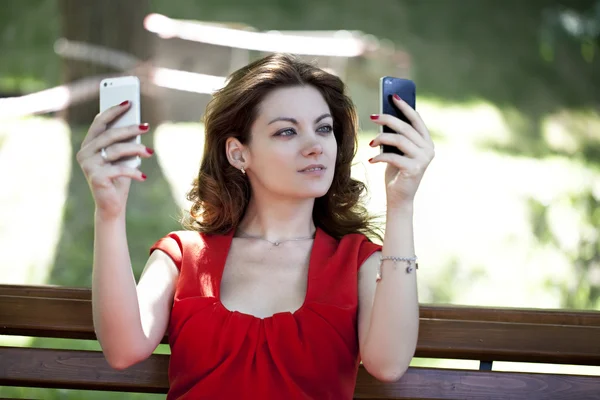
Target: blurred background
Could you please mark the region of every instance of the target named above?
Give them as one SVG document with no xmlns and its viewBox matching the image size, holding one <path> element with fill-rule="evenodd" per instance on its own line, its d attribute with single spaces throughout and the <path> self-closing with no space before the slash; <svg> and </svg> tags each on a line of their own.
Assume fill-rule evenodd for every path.
<svg viewBox="0 0 600 400">
<path fill-rule="evenodd" d="M 202 116 L 211 92 L 220 87 L 228 73 L 271 52 L 293 52 L 340 76 L 346 82 L 361 117 L 360 142 L 353 173 L 369 185 L 369 209 L 374 213 L 385 212 L 383 165 L 369 165 L 367 160 L 378 152 L 367 144 L 378 133 L 367 117 L 378 110 L 378 78 L 388 75 L 413 79 L 417 86 L 417 108 L 435 137 L 436 157 L 423 180 L 415 210 L 416 248 L 420 259 L 419 290 L 421 302 L 503 307 L 600 309 L 600 0 L 330 0 L 326 1 L 224 0 L 2 0 L 0 8 L 0 283 L 90 287 L 93 237 L 93 201 L 75 155 L 98 108 L 98 83 L 103 77 L 136 74 L 143 82 L 142 120 L 150 123 L 152 131 L 143 142 L 156 150 L 156 156 L 143 162 L 141 170 L 149 176 L 145 183 L 133 183 L 128 206 L 128 237 L 136 278 L 140 274 L 153 242 L 180 226 L 177 219 L 188 205 L 184 197 L 198 169 L 203 146 Z M 142 396 L 41 389 L 0 388 L 0 395 L 54 399 L 101 398 L 137 398 Z M 497 362 L 494 369 L 563 372 L 600 375 L 600 368 Z M 0 344 L 98 349 L 97 342 L 0 337 Z M 413 364 L 478 369 L 478 362 L 415 359 Z M 162 344 L 156 352 L 169 352 Z"/>
</svg>

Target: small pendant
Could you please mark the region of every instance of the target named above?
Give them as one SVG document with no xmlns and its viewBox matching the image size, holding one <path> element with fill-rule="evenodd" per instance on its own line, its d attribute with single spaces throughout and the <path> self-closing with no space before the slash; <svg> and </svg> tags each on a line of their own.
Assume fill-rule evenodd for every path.
<svg viewBox="0 0 600 400">
<path fill-rule="evenodd" d="M 410 262 L 409 264 L 406 268 L 406 273 L 410 273 L 415 270 L 418 269 L 418 263 L 415 263 L 415 266 L 413 267 Z"/>
<path fill-rule="evenodd" d="M 274 244 L 273 242 L 274 246 L 279 246 L 280 244 L 280 242 L 274 242 Z"/>
</svg>

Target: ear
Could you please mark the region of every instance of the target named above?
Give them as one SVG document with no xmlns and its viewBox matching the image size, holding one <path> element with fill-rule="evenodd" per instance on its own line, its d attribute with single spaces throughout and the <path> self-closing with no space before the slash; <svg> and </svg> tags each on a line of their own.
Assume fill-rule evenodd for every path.
<svg viewBox="0 0 600 400">
<path fill-rule="evenodd" d="M 229 162 L 232 166 L 238 169 L 245 168 L 247 167 L 247 149 L 237 138 L 229 137 L 226 141 L 226 155 Z"/>
</svg>

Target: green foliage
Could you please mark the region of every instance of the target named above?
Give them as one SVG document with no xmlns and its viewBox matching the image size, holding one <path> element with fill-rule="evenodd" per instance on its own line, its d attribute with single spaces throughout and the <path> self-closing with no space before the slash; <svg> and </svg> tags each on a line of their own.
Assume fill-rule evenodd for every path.
<svg viewBox="0 0 600 400">
<path fill-rule="evenodd" d="M 600 309 L 600 240 L 598 230 L 600 223 L 600 199 L 591 192 L 587 190 L 580 194 L 573 194 L 563 199 L 563 203 L 567 203 L 577 214 L 572 216 L 583 222 L 579 231 L 575 232 L 576 240 L 566 240 L 561 237 L 561 225 L 553 227 L 551 214 L 553 210 L 551 206 L 546 206 L 535 200 L 530 200 L 530 208 L 531 222 L 534 234 L 541 243 L 558 248 L 563 254 L 567 256 L 572 266 L 571 279 L 563 280 L 552 278 L 547 280 L 546 285 L 550 288 L 560 288 L 562 295 L 562 307 L 569 309 Z"/>
<path fill-rule="evenodd" d="M 2 3 L 0 11 L 0 61 L 0 92 L 14 93 L 35 91 L 54 86 L 60 83 L 60 61 L 53 51 L 54 41 L 59 37 L 60 23 L 60 17 L 58 13 L 57 0 L 31 0 L 25 1 L 9 0 Z"/>
</svg>

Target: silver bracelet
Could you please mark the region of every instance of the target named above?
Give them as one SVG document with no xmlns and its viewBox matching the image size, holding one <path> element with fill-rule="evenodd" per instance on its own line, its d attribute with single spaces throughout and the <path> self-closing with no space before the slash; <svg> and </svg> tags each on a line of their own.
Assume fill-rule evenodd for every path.
<svg viewBox="0 0 600 400">
<path fill-rule="evenodd" d="M 394 262 L 395 265 L 398 262 L 404 262 L 408 265 L 405 270 L 407 274 L 412 272 L 414 270 L 418 269 L 417 256 L 411 257 L 407 257 L 385 256 L 380 256 L 380 261 L 377 272 L 376 281 L 377 282 L 381 281 L 382 277 L 382 271 L 381 273 L 382 268 L 381 268 L 384 261 L 389 260 Z M 414 262 L 414 267 L 412 266 Z"/>
</svg>

